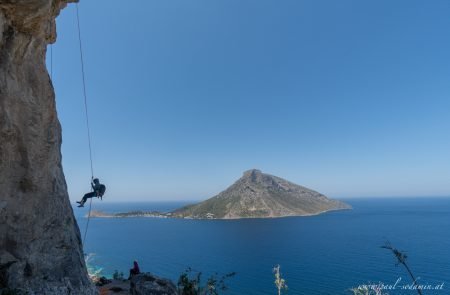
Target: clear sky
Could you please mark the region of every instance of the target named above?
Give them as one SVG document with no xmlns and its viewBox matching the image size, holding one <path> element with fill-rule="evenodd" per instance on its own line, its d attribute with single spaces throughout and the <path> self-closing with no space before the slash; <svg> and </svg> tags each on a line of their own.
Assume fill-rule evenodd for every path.
<svg viewBox="0 0 450 295">
<path fill-rule="evenodd" d="M 212 196 L 224 189 L 250 168 L 257 168 L 319 191 L 331 197 L 402 196 L 450 196 L 450 0 L 396 0 L 338 0 L 133 0 L 83 0 L 79 4 L 91 125 L 93 140 L 95 174 L 108 186 L 107 195 L 110 201 L 172 200 L 199 200 Z M 53 74 L 59 116 L 63 129 L 63 163 L 71 200 L 77 199 L 89 189 L 90 173 L 79 58 L 75 5 L 71 3 L 58 18 L 58 41 L 53 47 Z"/>
</svg>

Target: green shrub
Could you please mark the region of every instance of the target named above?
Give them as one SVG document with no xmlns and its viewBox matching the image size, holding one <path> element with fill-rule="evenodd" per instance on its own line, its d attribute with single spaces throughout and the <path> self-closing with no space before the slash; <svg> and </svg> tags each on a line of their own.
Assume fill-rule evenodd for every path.
<svg viewBox="0 0 450 295">
<path fill-rule="evenodd" d="M 113 274 L 113 279 L 116 280 L 124 280 L 124 276 L 123 272 L 120 272 L 119 274 L 118 270 L 115 270 Z"/>
<path fill-rule="evenodd" d="M 180 295 L 218 295 L 220 291 L 226 291 L 228 288 L 225 283 L 227 279 L 232 277 L 237 273 L 233 272 L 219 277 L 217 273 L 216 273 L 208 278 L 205 285 L 202 285 L 201 279 L 202 273 L 193 271 L 190 267 L 180 275 L 178 282 L 178 290 Z"/>
</svg>

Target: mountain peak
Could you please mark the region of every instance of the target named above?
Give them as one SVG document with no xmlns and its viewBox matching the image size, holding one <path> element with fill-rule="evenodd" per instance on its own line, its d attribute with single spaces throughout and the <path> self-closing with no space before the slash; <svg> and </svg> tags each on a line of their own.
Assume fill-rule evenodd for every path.
<svg viewBox="0 0 450 295">
<path fill-rule="evenodd" d="M 262 174 L 262 171 L 258 169 L 249 169 L 251 170 L 244 171 L 243 176 L 244 177 L 248 177 L 254 175 Z"/>
<path fill-rule="evenodd" d="M 256 169 L 252 169 L 244 172 L 243 175 L 240 180 L 242 181 L 251 182 L 261 182 L 264 174 L 263 174 L 261 170 Z"/>
</svg>

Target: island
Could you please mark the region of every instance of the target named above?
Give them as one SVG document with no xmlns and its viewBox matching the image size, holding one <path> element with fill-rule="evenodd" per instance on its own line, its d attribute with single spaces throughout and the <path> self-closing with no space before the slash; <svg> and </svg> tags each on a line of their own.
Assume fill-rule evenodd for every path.
<svg viewBox="0 0 450 295">
<path fill-rule="evenodd" d="M 268 218 L 294 216 L 306 216 L 315 215 L 334 210 L 338 210 L 351 209 L 351 206 L 341 201 L 330 199 L 324 195 L 312 190 L 272 175 L 263 173 L 259 170 L 253 169 L 243 173 L 243 176 L 232 185 L 218 195 L 197 204 L 187 206 L 171 212 L 173 217 L 200 219 L 229 219 L 252 218 Z"/>
<path fill-rule="evenodd" d="M 135 211 L 120 213 L 108 213 L 97 211 L 91 212 L 91 217 L 104 218 L 115 218 L 138 217 L 200 219 L 229 219 L 252 218 L 269 218 L 295 216 L 310 216 L 336 210 L 342 210 L 351 209 L 351 206 L 341 201 L 331 199 L 320 193 L 310 189 L 293 183 L 273 175 L 263 173 L 259 170 L 253 169 L 243 173 L 243 176 L 221 193 L 200 203 L 188 205 L 170 212 L 146 211 Z"/>
</svg>

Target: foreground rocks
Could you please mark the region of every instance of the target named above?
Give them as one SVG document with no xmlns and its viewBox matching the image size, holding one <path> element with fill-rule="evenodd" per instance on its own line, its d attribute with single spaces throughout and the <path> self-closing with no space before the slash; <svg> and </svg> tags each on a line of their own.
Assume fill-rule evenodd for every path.
<svg viewBox="0 0 450 295">
<path fill-rule="evenodd" d="M 108 283 L 97 287 L 99 294 L 100 295 L 129 295 L 130 293 L 130 282 L 127 280 L 110 280 Z"/>
<path fill-rule="evenodd" d="M 167 279 L 163 279 L 153 275 L 149 273 L 141 273 L 143 274 L 136 275 L 131 278 L 130 285 L 130 293 L 133 295 L 178 295 L 176 287 L 173 282 Z"/>
<path fill-rule="evenodd" d="M 131 294 L 140 295 L 178 295 L 177 290 L 175 285 L 169 280 L 160 278 L 149 273 L 143 273 L 138 275 L 133 276 L 131 280 L 109 280 L 105 278 L 98 278 L 96 284 L 99 295 L 127 295 Z"/>
<path fill-rule="evenodd" d="M 80 294 L 87 295 L 96 293 L 88 278 L 82 251 L 80 233 L 69 202 L 66 184 L 61 163 L 61 129 L 56 112 L 54 91 L 45 64 L 46 46 L 56 40 L 55 18 L 63 7 L 72 0 L 0 0 L 0 7 L 0 255 L 0 294 L 4 290 L 15 290 L 16 294 L 40 294 L 51 295 Z"/>
</svg>

